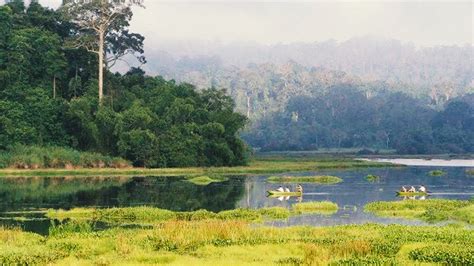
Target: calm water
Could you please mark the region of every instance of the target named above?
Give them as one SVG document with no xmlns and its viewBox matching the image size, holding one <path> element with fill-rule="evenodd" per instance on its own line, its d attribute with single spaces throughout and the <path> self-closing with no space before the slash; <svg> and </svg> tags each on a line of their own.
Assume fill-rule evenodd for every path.
<svg viewBox="0 0 474 266">
<path fill-rule="evenodd" d="M 340 210 L 332 216 L 310 215 L 297 216 L 284 221 L 269 222 L 276 226 L 299 225 L 325 225 L 348 224 L 374 222 L 379 223 L 426 224 L 420 221 L 377 217 L 363 211 L 364 205 L 372 201 L 403 200 L 395 196 L 395 192 L 403 185 L 417 185 L 424 184 L 434 194 L 429 198 L 470 199 L 474 194 L 474 177 L 467 175 L 464 167 L 407 167 L 403 168 L 378 168 L 347 170 L 339 170 L 297 173 L 292 175 L 334 175 L 343 178 L 344 182 L 334 185 L 303 184 L 305 195 L 301 198 L 267 198 L 265 191 L 276 188 L 280 185 L 265 182 L 268 176 L 230 177 L 228 181 L 201 186 L 195 185 L 179 177 L 89 178 L 0 178 L 0 224 L 20 226 L 26 230 L 46 234 L 51 223 L 40 211 L 51 208 L 56 209 L 67 209 L 75 207 L 100 207 L 148 205 L 172 210 L 185 211 L 203 209 L 218 211 L 240 207 L 249 208 L 258 208 L 270 206 L 281 206 L 290 208 L 293 203 L 300 202 L 328 200 L 338 203 Z M 428 171 L 442 168 L 448 175 L 435 177 L 427 175 Z M 379 175 L 381 179 L 377 182 L 371 183 L 364 179 L 367 174 Z M 30 218 L 25 220 L 18 217 Z"/>
</svg>

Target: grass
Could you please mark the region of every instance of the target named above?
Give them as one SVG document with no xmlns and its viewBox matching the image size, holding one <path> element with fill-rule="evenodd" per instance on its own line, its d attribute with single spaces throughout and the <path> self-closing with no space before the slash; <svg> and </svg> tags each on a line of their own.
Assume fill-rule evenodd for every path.
<svg viewBox="0 0 474 266">
<path fill-rule="evenodd" d="M 125 228 L 119 226 L 100 231 L 93 231 L 91 226 L 75 221 L 53 228 L 49 236 L 41 236 L 16 229 L 0 228 L 0 263 L 6 265 L 42 264 L 55 265 L 133 265 L 154 264 L 183 265 L 366 265 L 411 265 L 426 262 L 454 265 L 473 265 L 472 250 L 474 246 L 474 231 L 460 226 L 426 227 L 422 226 L 380 225 L 373 224 L 323 227 L 297 227 L 279 228 L 264 226 L 253 226 L 244 221 L 211 219 L 207 220 L 177 221 L 165 221 L 152 227 L 144 228 Z"/>
<path fill-rule="evenodd" d="M 378 182 L 380 180 L 380 176 L 370 174 L 366 176 L 365 179 L 370 182 L 375 183 L 373 182 Z"/>
<path fill-rule="evenodd" d="M 339 183 L 343 181 L 341 178 L 333 176 L 270 176 L 267 180 L 268 182 L 275 183 L 307 183 L 328 184 L 335 184 Z"/>
<path fill-rule="evenodd" d="M 122 223 L 147 224 L 174 220 L 177 221 L 193 221 L 210 219 L 225 220 L 236 220 L 250 222 L 261 222 L 266 220 L 285 219 L 289 217 L 306 213 L 322 214 L 327 215 L 336 212 L 338 208 L 337 204 L 326 201 L 322 202 L 313 202 L 297 203 L 293 205 L 291 210 L 281 207 L 268 207 L 257 209 L 237 209 L 222 211 L 217 213 L 205 210 L 192 211 L 186 212 L 176 212 L 159 208 L 142 206 L 143 207 L 107 208 L 103 209 L 87 208 L 76 208 L 69 210 L 50 210 L 45 214 L 48 218 L 56 220 L 72 220 L 83 221 L 87 220 L 99 222 L 118 224 Z"/>
<path fill-rule="evenodd" d="M 467 169 L 466 172 L 468 175 L 474 175 L 474 169 Z"/>
<path fill-rule="evenodd" d="M 227 167 L 198 167 L 176 168 L 156 168 L 152 169 L 144 168 L 122 168 L 124 169 L 110 168 L 78 169 L 53 169 L 49 168 L 41 169 L 0 169 L 0 177 L 11 176 L 180 176 L 184 175 L 188 176 L 215 175 L 235 175 L 258 174 L 265 174 L 304 171 L 312 171 L 324 169 L 341 169 L 356 168 L 379 167 L 393 167 L 398 165 L 387 163 L 360 161 L 352 159 L 340 158 L 325 159 L 316 157 L 300 158 L 274 156 L 267 156 L 263 157 L 256 157 L 250 160 L 249 165 L 245 166 Z"/>
<path fill-rule="evenodd" d="M 227 180 L 227 178 L 222 177 L 218 177 L 200 176 L 196 176 L 194 177 L 190 177 L 186 180 L 196 185 L 200 185 L 204 186 L 208 185 L 212 183 L 218 182 L 222 182 Z"/>
<path fill-rule="evenodd" d="M 474 201 L 453 200 L 441 199 L 431 199 L 427 200 L 420 200 L 388 201 L 374 202 L 370 203 L 365 206 L 365 210 L 373 213 L 378 216 L 407 218 L 416 219 L 420 219 L 429 222 L 433 222 L 446 221 L 450 220 L 464 222 L 470 224 L 474 224 Z"/>
<path fill-rule="evenodd" d="M 331 215 L 337 212 L 338 208 L 338 204 L 328 201 L 322 201 L 318 202 L 306 202 L 293 204 L 292 207 L 294 212 L 300 214 L 307 214 L 316 213 L 326 215 Z"/>
<path fill-rule="evenodd" d="M 80 152 L 71 148 L 59 147 L 26 146 L 22 145 L 16 145 L 1 153 L 0 154 L 0 168 L 19 169 L 42 169 L 49 168 L 56 169 L 93 168 L 127 168 L 131 167 L 130 163 L 122 158 L 105 156 L 98 153 L 86 152 Z"/>
<path fill-rule="evenodd" d="M 434 170 L 430 171 L 427 173 L 431 176 L 442 176 L 448 174 L 444 171 L 442 170 Z"/>
</svg>

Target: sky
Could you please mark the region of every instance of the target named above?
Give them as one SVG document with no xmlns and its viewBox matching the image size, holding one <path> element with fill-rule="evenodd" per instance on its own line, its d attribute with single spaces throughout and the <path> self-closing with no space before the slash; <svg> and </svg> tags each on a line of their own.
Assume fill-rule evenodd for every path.
<svg viewBox="0 0 474 266">
<path fill-rule="evenodd" d="M 190 41 L 194 40 L 228 42 L 253 42 L 264 44 L 325 41 L 331 39 L 342 41 L 355 37 L 368 36 L 390 38 L 412 43 L 418 46 L 453 45 L 473 44 L 473 19 L 474 7 L 471 1 L 458 2 L 450 1 L 414 1 L 406 2 L 384 1 L 347 1 L 343 2 L 299 1 L 190 1 L 176 0 L 172 1 L 152 0 L 145 0 L 145 8 L 135 8 L 131 29 L 145 36 L 147 45 L 163 40 L 180 41 Z M 62 0 L 39 0 L 44 5 L 57 7 Z"/>
</svg>

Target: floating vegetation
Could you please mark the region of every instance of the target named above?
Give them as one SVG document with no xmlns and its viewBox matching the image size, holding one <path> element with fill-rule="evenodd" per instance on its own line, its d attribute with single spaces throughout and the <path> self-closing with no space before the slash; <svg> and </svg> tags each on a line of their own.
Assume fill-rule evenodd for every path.
<svg viewBox="0 0 474 266">
<path fill-rule="evenodd" d="M 368 175 L 364 178 L 368 181 L 373 183 L 376 182 L 380 181 L 380 176 L 370 174 Z"/>
<path fill-rule="evenodd" d="M 228 180 L 227 178 L 223 177 L 219 177 L 201 176 L 194 176 L 196 177 L 191 177 L 186 180 L 196 185 L 201 185 L 205 186 L 208 185 L 212 183 L 221 182 Z"/>
<path fill-rule="evenodd" d="M 474 224 L 474 201 L 453 200 L 441 199 L 430 199 L 428 200 L 415 200 L 393 201 L 383 201 L 370 203 L 365 206 L 365 210 L 373 213 L 378 216 L 407 218 L 425 220 L 423 221 L 432 222 L 447 221 L 451 220 L 465 222 L 470 224 Z"/>
<path fill-rule="evenodd" d="M 209 219 L 228 220 L 240 220 L 250 222 L 259 222 L 267 220 L 280 219 L 285 219 L 291 216 L 298 215 L 305 213 L 316 213 L 328 215 L 336 212 L 338 208 L 337 204 L 327 201 L 313 202 L 298 203 L 293 205 L 291 210 L 281 207 L 268 207 L 257 209 L 246 209 L 242 208 L 223 211 L 216 213 L 205 210 L 201 210 L 185 212 L 178 212 L 152 207 L 143 206 L 139 207 L 111 208 L 104 209 L 86 208 L 76 208 L 69 210 L 50 210 L 45 214 L 49 219 L 64 220 L 68 219 L 73 220 L 84 220 L 99 221 L 109 223 L 130 223 L 143 224 L 156 223 L 173 220 L 180 221 L 209 220 Z"/>
<path fill-rule="evenodd" d="M 433 170 L 428 173 L 431 176 L 442 176 L 448 174 L 445 171 L 441 170 Z"/>
<path fill-rule="evenodd" d="M 292 208 L 295 213 L 302 214 L 312 214 L 316 213 L 326 215 L 331 215 L 337 212 L 338 208 L 338 204 L 328 201 L 320 201 L 318 202 L 309 202 L 297 203 L 292 205 Z"/>
<path fill-rule="evenodd" d="M 468 175 L 473 175 L 474 177 L 474 169 L 467 169 L 466 172 Z"/>
<path fill-rule="evenodd" d="M 334 176 L 271 176 L 269 177 L 268 177 L 267 181 L 273 183 L 307 183 L 328 184 L 335 184 L 339 183 L 343 181 L 341 178 Z"/>
</svg>

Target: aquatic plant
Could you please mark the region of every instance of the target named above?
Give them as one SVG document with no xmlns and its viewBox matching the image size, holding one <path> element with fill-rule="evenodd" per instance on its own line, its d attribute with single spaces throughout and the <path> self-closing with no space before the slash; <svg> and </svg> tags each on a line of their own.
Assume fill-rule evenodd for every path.
<svg viewBox="0 0 474 266">
<path fill-rule="evenodd" d="M 193 176 L 192 177 L 188 177 L 187 181 L 192 183 L 196 185 L 201 185 L 205 186 L 216 182 L 222 182 L 227 180 L 227 178 L 219 176 Z"/>
<path fill-rule="evenodd" d="M 271 176 L 267 178 L 267 181 L 273 183 L 307 183 L 328 184 L 335 184 L 339 183 L 343 181 L 341 178 L 333 176 Z"/>
<path fill-rule="evenodd" d="M 445 171 L 441 170 L 433 170 L 428 173 L 431 176 L 442 176 L 448 174 Z"/>
<path fill-rule="evenodd" d="M 419 219 L 430 222 L 434 222 L 450 220 L 462 221 L 468 223 L 474 223 L 474 202 L 470 201 L 439 199 L 429 199 L 427 200 L 414 200 L 392 201 L 382 201 L 369 203 L 364 207 L 365 211 L 371 212 L 378 216 L 397 217 L 404 218 Z"/>
<path fill-rule="evenodd" d="M 370 174 L 366 176 L 365 179 L 370 182 L 376 182 L 380 180 L 380 176 Z"/>
<path fill-rule="evenodd" d="M 468 175 L 474 175 L 474 169 L 467 169 L 466 172 Z"/>
<path fill-rule="evenodd" d="M 335 203 L 328 201 L 320 201 L 318 202 L 308 202 L 296 203 L 292 205 L 292 210 L 296 213 L 300 214 L 317 213 L 326 215 L 330 215 L 336 213 L 338 209 L 338 205 Z"/>
</svg>

